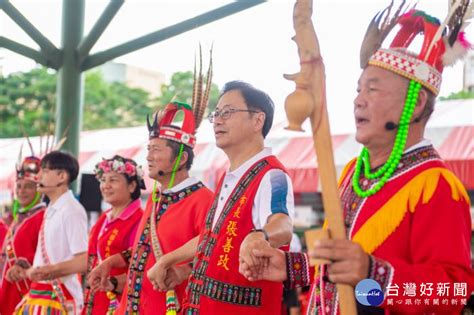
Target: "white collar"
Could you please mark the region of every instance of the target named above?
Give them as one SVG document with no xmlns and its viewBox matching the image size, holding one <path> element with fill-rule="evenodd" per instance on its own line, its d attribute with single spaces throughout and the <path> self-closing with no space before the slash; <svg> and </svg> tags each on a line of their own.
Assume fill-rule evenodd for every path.
<svg viewBox="0 0 474 315">
<path fill-rule="evenodd" d="M 422 147 L 428 146 L 432 144 L 430 140 L 428 139 L 423 139 L 421 141 L 406 149 L 404 153 L 407 153 L 415 150 Z"/>
<path fill-rule="evenodd" d="M 271 155 L 272 155 L 272 149 L 268 147 L 265 147 L 264 149 L 246 161 L 240 166 L 238 168 L 231 172 L 228 169 L 226 172 L 226 176 L 233 176 L 238 178 L 242 177 L 249 168 L 258 161 L 262 159 Z"/>
<path fill-rule="evenodd" d="M 50 203 L 48 208 L 59 209 L 65 205 L 66 205 L 68 201 L 75 198 L 71 190 L 68 190 L 59 197 L 54 203 Z"/>
<path fill-rule="evenodd" d="M 165 193 L 174 193 L 179 191 L 185 188 L 193 185 L 198 183 L 199 181 L 197 178 L 193 177 L 189 177 L 187 178 L 178 184 L 174 186 L 169 189 L 166 189 L 162 192 Z"/>
</svg>

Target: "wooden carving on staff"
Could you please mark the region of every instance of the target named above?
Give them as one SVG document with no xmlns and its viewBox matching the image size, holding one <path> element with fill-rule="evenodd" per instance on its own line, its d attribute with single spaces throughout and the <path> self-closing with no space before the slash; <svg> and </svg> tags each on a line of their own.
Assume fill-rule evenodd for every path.
<svg viewBox="0 0 474 315">
<path fill-rule="evenodd" d="M 288 130 L 303 131 L 301 125 L 308 117 L 310 118 L 322 189 L 322 196 L 326 219 L 331 233 L 331 237 L 335 239 L 346 239 L 343 214 L 338 192 L 332 145 L 326 103 L 325 70 L 320 51 L 318 39 L 311 19 L 312 11 L 312 0 L 297 0 L 294 8 L 293 21 L 296 34 L 294 38 L 297 45 L 301 68 L 299 73 L 284 76 L 285 78 L 295 82 L 296 90 L 288 96 L 285 102 L 285 108 L 289 123 Z M 354 288 L 348 285 L 337 284 L 340 301 L 340 313 L 346 315 L 356 314 L 356 306 L 354 296 Z"/>
</svg>

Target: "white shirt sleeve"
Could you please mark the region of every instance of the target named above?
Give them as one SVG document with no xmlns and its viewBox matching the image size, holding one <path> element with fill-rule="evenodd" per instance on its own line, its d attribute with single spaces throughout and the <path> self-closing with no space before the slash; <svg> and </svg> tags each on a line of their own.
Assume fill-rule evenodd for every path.
<svg viewBox="0 0 474 315">
<path fill-rule="evenodd" d="M 74 209 L 67 214 L 63 220 L 64 230 L 66 234 L 67 240 L 71 254 L 74 255 L 85 252 L 87 252 L 88 244 L 88 234 L 87 215 L 83 207 L 78 203 L 74 208 Z"/>
<path fill-rule="evenodd" d="M 254 201 L 252 212 L 253 223 L 256 229 L 261 229 L 266 224 L 269 217 L 274 214 L 279 213 L 288 214 L 292 221 L 294 217 L 294 201 L 293 188 L 291 180 L 287 174 L 281 170 L 277 169 L 272 169 L 265 174 L 257 191 Z"/>
</svg>

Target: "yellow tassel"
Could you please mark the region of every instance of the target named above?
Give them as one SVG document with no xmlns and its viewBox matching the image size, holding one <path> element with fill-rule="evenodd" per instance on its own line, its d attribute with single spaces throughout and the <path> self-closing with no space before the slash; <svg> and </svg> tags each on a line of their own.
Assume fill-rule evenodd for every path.
<svg viewBox="0 0 474 315">
<path fill-rule="evenodd" d="M 408 211 L 414 213 L 417 206 L 421 200 L 422 205 L 428 203 L 434 195 L 439 182 L 440 176 L 442 176 L 450 186 L 452 199 L 456 201 L 463 200 L 469 203 L 469 198 L 465 189 L 462 184 L 453 173 L 444 168 L 433 168 L 424 171 L 412 179 L 405 185 L 382 206 L 373 216 L 369 218 L 357 232 L 352 239 L 354 242 L 359 243 L 366 252 L 370 254 L 384 242 L 396 229 L 400 224 Z"/>
</svg>

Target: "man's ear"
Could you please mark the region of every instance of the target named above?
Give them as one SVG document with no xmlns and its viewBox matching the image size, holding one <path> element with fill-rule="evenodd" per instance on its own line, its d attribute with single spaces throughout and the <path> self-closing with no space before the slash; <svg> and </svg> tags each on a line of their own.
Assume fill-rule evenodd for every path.
<svg viewBox="0 0 474 315">
<path fill-rule="evenodd" d="M 254 128 L 255 131 L 259 131 L 262 130 L 265 122 L 266 114 L 263 112 L 257 112 L 259 113 L 254 113 L 254 117 L 256 118 Z"/>
<path fill-rule="evenodd" d="M 420 88 L 419 95 L 417 101 L 412 117 L 414 118 L 418 118 L 424 111 L 427 104 L 428 98 L 428 93 L 423 87 L 421 90 Z"/>
<path fill-rule="evenodd" d="M 59 173 L 59 178 L 62 184 L 65 183 L 67 185 L 69 185 L 69 175 L 67 171 L 65 170 L 61 170 Z"/>
<path fill-rule="evenodd" d="M 180 170 L 183 166 L 185 166 L 187 162 L 189 157 L 187 152 L 185 151 L 183 151 L 179 165 Z"/>
</svg>

